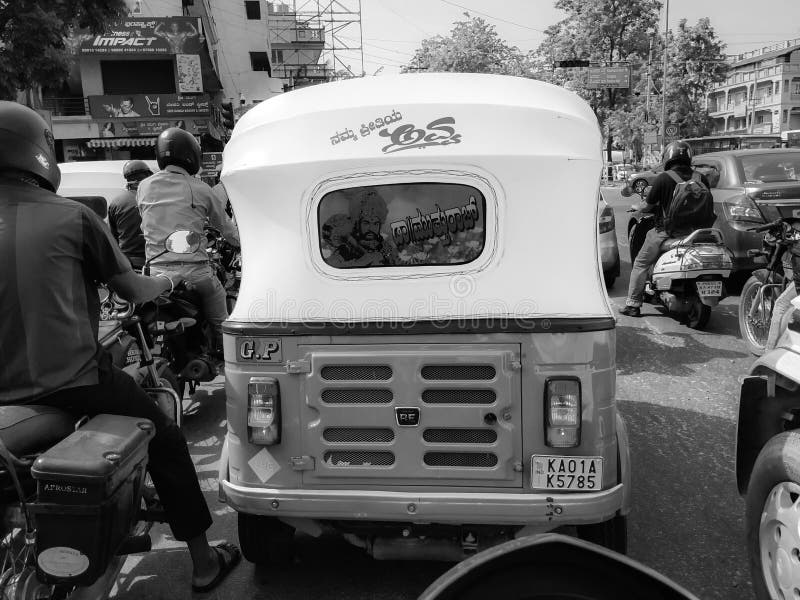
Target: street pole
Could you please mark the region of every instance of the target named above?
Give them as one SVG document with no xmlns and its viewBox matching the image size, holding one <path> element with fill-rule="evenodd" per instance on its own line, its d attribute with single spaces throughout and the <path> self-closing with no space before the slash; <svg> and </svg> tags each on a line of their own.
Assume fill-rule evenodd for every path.
<svg viewBox="0 0 800 600">
<path fill-rule="evenodd" d="M 748 100 L 747 104 L 751 106 L 750 113 L 750 121 L 748 129 L 748 133 L 752 134 L 754 130 L 755 115 L 756 109 L 757 88 L 758 80 L 758 74 L 759 64 L 757 61 L 754 65 L 754 72 L 753 92 L 751 96 Z"/>
<path fill-rule="evenodd" d="M 668 40 L 669 30 L 668 26 L 669 0 L 665 0 L 665 23 L 663 57 L 663 78 L 661 95 L 662 103 L 661 128 L 661 146 L 662 156 L 666 145 L 665 142 L 666 116 L 667 90 L 668 45 L 669 46 Z"/>
</svg>

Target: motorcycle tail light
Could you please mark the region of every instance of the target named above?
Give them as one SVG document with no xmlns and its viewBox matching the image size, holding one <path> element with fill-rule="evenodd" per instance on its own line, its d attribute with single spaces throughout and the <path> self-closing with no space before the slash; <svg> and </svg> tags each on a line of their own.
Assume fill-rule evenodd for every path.
<svg viewBox="0 0 800 600">
<path fill-rule="evenodd" d="M 724 203 L 728 213 L 729 220 L 734 221 L 764 223 L 764 218 L 755 202 L 748 196 L 744 196 L 732 203 Z"/>
<path fill-rule="evenodd" d="M 704 268 L 705 266 L 702 260 L 698 257 L 696 253 L 689 251 L 687 251 L 682 258 L 681 263 L 681 268 L 684 270 L 699 270 Z"/>
<path fill-rule="evenodd" d="M 251 377 L 248 386 L 248 411 L 247 415 L 248 437 L 251 443 L 263 445 L 271 445 L 279 443 L 281 439 L 281 413 L 279 384 L 275 378 L 267 377 Z"/>
<path fill-rule="evenodd" d="M 574 447 L 579 445 L 581 429 L 581 392 L 579 380 L 574 378 L 555 378 L 547 380 L 545 394 L 545 408 L 546 442 L 548 446 L 556 448 Z"/>
<path fill-rule="evenodd" d="M 614 215 L 613 210 L 610 206 L 606 205 L 603 209 L 599 218 L 599 232 L 600 234 L 609 232 L 615 230 L 615 219 Z"/>
</svg>

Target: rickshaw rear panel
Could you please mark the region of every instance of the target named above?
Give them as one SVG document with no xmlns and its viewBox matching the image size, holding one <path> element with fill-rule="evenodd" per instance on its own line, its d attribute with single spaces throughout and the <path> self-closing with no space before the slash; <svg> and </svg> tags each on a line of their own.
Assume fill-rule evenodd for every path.
<svg viewBox="0 0 800 600">
<path fill-rule="evenodd" d="M 436 74 L 322 85 L 262 103 L 243 117 L 226 149 L 222 175 L 239 223 L 243 254 L 242 283 L 236 308 L 225 326 L 227 433 L 220 473 L 221 494 L 240 514 L 273 516 L 297 527 L 311 523 L 378 533 L 386 523 L 497 527 L 504 534 L 601 523 L 626 515 L 630 508 L 628 441 L 615 402 L 615 327 L 597 250 L 597 196 L 601 166 L 600 133 L 592 110 L 573 94 L 538 82 L 497 76 Z"/>
</svg>

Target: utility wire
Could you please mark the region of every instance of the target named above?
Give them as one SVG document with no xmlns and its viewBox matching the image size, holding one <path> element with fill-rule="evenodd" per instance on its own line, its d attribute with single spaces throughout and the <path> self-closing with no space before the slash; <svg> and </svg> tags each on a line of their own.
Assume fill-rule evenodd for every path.
<svg viewBox="0 0 800 600">
<path fill-rule="evenodd" d="M 388 5 L 383 3 L 382 1 L 378 0 L 378 3 L 382 5 L 383 7 L 402 19 L 427 36 L 433 35 L 424 30 L 409 19 L 405 16 L 397 12 Z"/>
<path fill-rule="evenodd" d="M 545 31 L 543 30 L 524 25 L 485 13 L 456 3 L 449 0 L 439 0 L 442 2 L 449 5 L 454 6 L 485 17 L 508 24 L 538 32 L 545 33 Z"/>
</svg>

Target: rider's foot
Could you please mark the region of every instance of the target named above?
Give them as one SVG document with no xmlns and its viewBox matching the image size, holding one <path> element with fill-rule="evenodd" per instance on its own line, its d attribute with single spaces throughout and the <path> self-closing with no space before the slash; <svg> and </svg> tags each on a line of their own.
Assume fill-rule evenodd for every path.
<svg viewBox="0 0 800 600">
<path fill-rule="evenodd" d="M 621 310 L 620 308 L 620 313 L 627 316 L 634 317 L 641 317 L 641 312 L 640 307 L 634 306 L 627 306 Z"/>
</svg>

